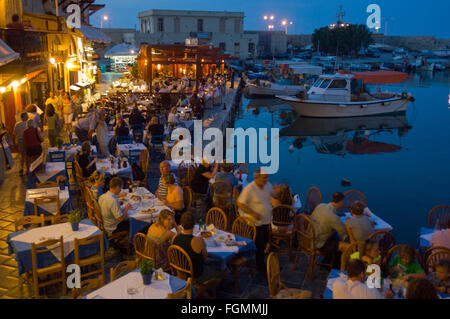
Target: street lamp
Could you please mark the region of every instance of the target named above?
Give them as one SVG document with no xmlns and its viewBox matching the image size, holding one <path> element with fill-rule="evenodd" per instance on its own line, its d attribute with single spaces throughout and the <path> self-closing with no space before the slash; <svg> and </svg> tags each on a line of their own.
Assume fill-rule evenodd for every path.
<svg viewBox="0 0 450 319">
<path fill-rule="evenodd" d="M 287 20 L 282 20 L 282 24 L 281 22 L 282 26 L 286 27 L 285 28 L 285 32 L 287 35 L 287 29 L 288 25 L 292 25 L 294 23 L 291 21 L 290 20 L 289 24 Z"/>
<path fill-rule="evenodd" d="M 270 30 L 274 28 L 274 25 L 268 25 L 268 29 Z"/>
<path fill-rule="evenodd" d="M 270 20 L 274 20 L 274 15 L 271 15 L 270 18 Z"/>
<path fill-rule="evenodd" d="M 265 19 L 263 20 L 267 20 L 268 18 L 268 16 L 266 14 L 263 18 Z"/>
<path fill-rule="evenodd" d="M 101 28 L 103 28 L 103 21 L 107 22 L 109 19 L 110 18 L 106 15 L 104 15 L 101 20 Z"/>
</svg>

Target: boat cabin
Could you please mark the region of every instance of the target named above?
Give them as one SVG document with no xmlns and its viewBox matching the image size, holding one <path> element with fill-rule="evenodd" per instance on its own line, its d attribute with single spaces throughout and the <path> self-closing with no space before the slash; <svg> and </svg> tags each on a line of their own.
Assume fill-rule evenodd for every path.
<svg viewBox="0 0 450 319">
<path fill-rule="evenodd" d="M 363 87 L 362 80 L 353 79 L 353 74 L 337 74 L 335 75 L 322 75 L 313 85 L 308 92 L 308 96 L 310 100 L 321 100 L 343 102 L 351 102 L 351 94 Z"/>
</svg>

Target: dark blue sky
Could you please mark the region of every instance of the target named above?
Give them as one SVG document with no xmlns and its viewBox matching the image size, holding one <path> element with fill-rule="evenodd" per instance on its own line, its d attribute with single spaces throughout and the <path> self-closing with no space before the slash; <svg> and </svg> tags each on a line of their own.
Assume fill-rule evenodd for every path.
<svg viewBox="0 0 450 319">
<path fill-rule="evenodd" d="M 97 3 L 105 3 L 106 7 L 91 17 L 91 23 L 100 26 L 100 16 L 106 14 L 110 17 L 109 23 L 104 23 L 104 27 L 112 27 L 133 28 L 138 25 L 137 18 L 138 12 L 153 9 L 171 9 L 192 10 L 243 11 L 245 15 L 244 30 L 258 30 L 267 29 L 267 25 L 262 18 L 266 14 L 274 14 L 277 20 L 274 28 L 282 30 L 281 19 L 285 18 L 293 21 L 293 25 L 288 28 L 288 34 L 312 33 L 314 29 L 335 22 L 339 5 L 343 4 L 343 10 L 346 14 L 344 20 L 350 23 L 365 23 L 368 16 L 366 9 L 369 4 L 378 4 L 381 8 L 381 16 L 388 19 L 387 35 L 431 35 L 441 38 L 450 38 L 450 0 L 321 0 L 206 0 L 161 0 L 157 1 L 151 0 L 97 0 Z M 384 32 L 385 23 L 383 19 L 380 32 Z"/>
</svg>

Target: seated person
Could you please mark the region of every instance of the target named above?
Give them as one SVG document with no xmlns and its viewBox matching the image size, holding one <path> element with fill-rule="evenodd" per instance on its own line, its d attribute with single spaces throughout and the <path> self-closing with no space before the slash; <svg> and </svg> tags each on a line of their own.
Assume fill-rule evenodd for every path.
<svg viewBox="0 0 450 319">
<path fill-rule="evenodd" d="M 150 123 L 147 128 L 149 135 L 154 136 L 161 135 L 159 136 L 164 135 L 164 125 L 160 124 L 158 119 L 155 115 L 151 120 Z"/>
<path fill-rule="evenodd" d="M 366 241 L 364 245 L 361 247 L 359 247 L 358 251 L 350 255 L 351 260 L 352 259 L 358 259 L 362 260 L 365 264 L 367 266 L 371 264 L 376 264 L 380 265 L 380 264 L 382 260 L 380 252 L 378 245 L 375 241 Z"/>
<path fill-rule="evenodd" d="M 103 193 L 103 188 L 105 184 L 105 177 L 104 173 L 99 173 L 96 171 L 90 176 L 90 180 L 92 184 L 91 189 L 90 189 L 95 200 L 98 201 L 99 197 L 104 194 Z"/>
<path fill-rule="evenodd" d="M 130 115 L 129 122 L 132 127 L 136 126 L 143 125 L 146 123 L 146 119 L 145 118 L 138 109 L 137 107 L 134 107 Z"/>
<path fill-rule="evenodd" d="M 175 227 L 177 234 L 181 233 L 179 228 L 173 217 L 173 213 L 168 210 L 162 210 L 159 214 L 158 221 L 150 226 L 148 230 L 147 235 L 154 245 L 155 262 L 154 269 L 162 268 L 169 271 L 170 267 L 167 256 L 167 250 L 176 234 L 170 230 Z"/>
<path fill-rule="evenodd" d="M 221 272 L 205 263 L 207 256 L 207 252 L 206 245 L 202 237 L 197 237 L 193 236 L 193 231 L 195 223 L 195 218 L 191 213 L 187 212 L 181 216 L 181 225 L 183 229 L 182 233 L 176 236 L 173 241 L 173 244 L 178 246 L 185 250 L 191 259 L 193 268 L 193 280 L 198 283 L 203 283 L 219 276 Z"/>
<path fill-rule="evenodd" d="M 432 282 L 425 278 L 415 278 L 408 284 L 408 288 L 406 292 L 406 299 L 439 299 L 439 297 L 436 289 Z"/>
<path fill-rule="evenodd" d="M 234 174 L 232 173 L 233 169 L 233 164 L 229 163 L 221 163 L 220 166 L 220 172 L 217 172 L 215 179 L 215 181 L 224 181 L 228 183 L 229 183 L 232 188 L 232 190 L 235 186 L 239 186 L 238 180 Z"/>
<path fill-rule="evenodd" d="M 292 206 L 293 204 L 293 199 L 292 194 L 288 185 L 284 184 L 277 186 L 274 185 L 274 191 L 272 199 L 272 205 L 274 208 L 280 205 L 285 205 Z"/>
<path fill-rule="evenodd" d="M 408 281 L 414 278 L 425 278 L 425 274 L 424 271 L 416 259 L 415 250 L 411 245 L 404 245 L 400 250 L 399 254 L 394 256 L 392 260 L 389 264 L 389 272 L 394 279 L 401 279 L 405 281 Z"/>
<path fill-rule="evenodd" d="M 355 241 L 362 242 L 366 241 L 369 236 L 375 231 L 371 223 L 371 222 L 367 216 L 363 214 L 365 207 L 363 203 L 359 201 L 355 201 L 351 206 L 350 211 L 352 216 L 345 221 L 345 226 L 353 236 Z"/>
<path fill-rule="evenodd" d="M 168 161 L 165 160 L 160 163 L 160 170 L 161 178 L 160 176 L 158 187 L 155 193 L 156 197 L 161 200 L 166 199 L 168 191 L 168 188 L 164 182 L 164 180 L 163 176 L 168 175 L 166 174 L 171 174 L 171 167 Z"/>
<path fill-rule="evenodd" d="M 177 111 L 177 109 L 176 107 L 172 107 L 170 112 L 168 116 L 167 122 L 170 124 L 172 123 L 172 125 L 176 124 L 178 121 L 178 119 L 176 115 Z"/>
<path fill-rule="evenodd" d="M 332 287 L 333 295 L 333 299 L 384 299 L 381 294 L 377 288 L 369 288 L 366 282 L 366 266 L 360 259 L 351 259 L 347 265 L 347 279 L 341 278 L 336 279 Z M 384 295 L 385 299 L 393 299 L 394 296 L 392 291 L 389 288 Z"/>
<path fill-rule="evenodd" d="M 215 163 L 214 167 L 211 171 L 211 166 L 207 159 L 203 158 L 201 163 L 195 170 L 191 185 L 192 190 L 194 193 L 206 195 L 209 187 L 209 180 L 215 177 L 218 170 L 218 163 Z"/>
<path fill-rule="evenodd" d="M 126 123 L 125 120 L 122 119 L 119 123 L 115 130 L 115 134 L 118 136 L 129 137 L 130 132 L 129 128 Z"/>
<path fill-rule="evenodd" d="M 83 177 L 90 177 L 96 169 L 97 156 L 91 156 L 91 146 L 89 141 L 84 141 L 81 147 L 81 151 L 77 156 L 77 161 L 81 169 L 82 169 Z"/>
<path fill-rule="evenodd" d="M 175 219 L 177 223 L 180 221 L 181 216 L 184 206 L 183 191 L 181 187 L 175 184 L 175 179 L 172 174 L 168 173 L 170 174 L 163 175 L 163 181 L 167 189 L 167 195 L 165 199 L 162 199 L 162 203 L 175 211 Z"/>
<path fill-rule="evenodd" d="M 99 197 L 99 205 L 103 221 L 103 224 L 106 232 L 110 233 L 114 233 L 129 230 L 129 222 L 130 221 L 126 220 L 128 211 L 132 205 L 128 204 L 122 209 L 121 208 L 118 199 L 118 197 L 121 192 L 123 185 L 123 181 L 118 177 L 114 177 L 110 180 L 109 187 L 109 191 Z"/>
<path fill-rule="evenodd" d="M 436 288 L 439 293 L 446 294 L 450 294 L 450 278 L 449 274 L 450 270 L 450 260 L 448 259 L 443 259 L 439 260 L 435 267 L 435 271 L 429 274 L 428 278 L 433 284 Z"/>
</svg>

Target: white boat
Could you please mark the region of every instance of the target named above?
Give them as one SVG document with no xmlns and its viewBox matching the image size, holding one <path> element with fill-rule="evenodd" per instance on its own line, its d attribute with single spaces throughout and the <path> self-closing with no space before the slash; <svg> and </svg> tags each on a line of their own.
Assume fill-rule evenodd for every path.
<svg viewBox="0 0 450 319">
<path fill-rule="evenodd" d="M 290 85 L 282 85 L 263 80 L 258 81 L 247 81 L 247 88 L 248 92 L 247 92 L 249 96 L 266 96 L 287 95 L 285 96 L 295 95 L 305 90 L 304 86 Z"/>
<path fill-rule="evenodd" d="M 415 100 L 409 94 L 405 93 L 378 92 L 374 93 L 365 92 L 363 88 L 365 84 L 390 84 L 399 83 L 405 81 L 408 75 L 404 73 L 392 71 L 377 71 L 373 72 L 358 72 L 351 74 L 322 75 L 311 88 L 303 98 L 277 95 L 277 97 L 293 107 L 300 116 L 313 117 L 352 117 L 405 112 L 411 100 Z"/>
</svg>

